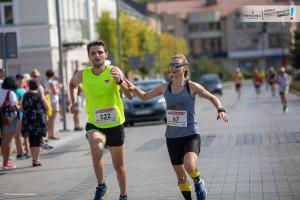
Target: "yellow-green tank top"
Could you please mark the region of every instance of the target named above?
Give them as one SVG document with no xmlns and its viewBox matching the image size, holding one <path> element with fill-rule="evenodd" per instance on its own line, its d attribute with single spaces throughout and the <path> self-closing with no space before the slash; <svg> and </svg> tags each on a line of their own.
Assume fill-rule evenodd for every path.
<svg viewBox="0 0 300 200">
<path fill-rule="evenodd" d="M 125 122 L 124 109 L 122 100 L 120 94 L 120 87 L 116 83 L 110 73 L 112 66 L 107 66 L 103 72 L 99 75 L 94 75 L 92 71 L 92 67 L 88 67 L 83 70 L 83 92 L 85 96 L 86 100 L 86 111 L 88 115 L 88 122 L 100 128 L 109 128 L 121 125 Z"/>
</svg>

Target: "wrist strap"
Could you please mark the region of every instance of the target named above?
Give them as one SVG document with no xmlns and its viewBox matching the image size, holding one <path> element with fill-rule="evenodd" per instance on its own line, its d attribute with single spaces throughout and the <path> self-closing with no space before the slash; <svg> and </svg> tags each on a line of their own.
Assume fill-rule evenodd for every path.
<svg viewBox="0 0 300 200">
<path fill-rule="evenodd" d="M 119 83 L 118 81 L 117 84 L 119 85 L 123 83 L 123 79 L 120 79 Z"/>
<path fill-rule="evenodd" d="M 219 114 L 221 112 L 226 112 L 224 108 L 219 108 L 217 109 Z"/>
</svg>

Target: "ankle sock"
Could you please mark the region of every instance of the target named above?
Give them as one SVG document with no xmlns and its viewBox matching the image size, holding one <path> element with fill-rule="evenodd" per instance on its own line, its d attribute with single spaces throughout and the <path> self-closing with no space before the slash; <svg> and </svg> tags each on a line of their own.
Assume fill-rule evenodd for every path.
<svg viewBox="0 0 300 200">
<path fill-rule="evenodd" d="M 194 183 L 196 183 L 200 181 L 200 172 L 199 171 L 195 171 L 195 172 L 189 174 L 189 176 L 193 179 Z"/>
<path fill-rule="evenodd" d="M 106 184 L 104 183 L 100 184 L 98 184 L 98 187 L 106 187 Z"/>
<path fill-rule="evenodd" d="M 179 188 L 185 200 L 192 200 L 191 192 L 192 188 L 190 184 L 187 182 L 185 183 L 178 183 Z"/>
</svg>

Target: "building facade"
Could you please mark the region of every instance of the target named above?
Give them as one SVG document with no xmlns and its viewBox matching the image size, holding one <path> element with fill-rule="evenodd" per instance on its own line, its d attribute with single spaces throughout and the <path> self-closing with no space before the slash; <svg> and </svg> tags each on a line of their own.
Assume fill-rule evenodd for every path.
<svg viewBox="0 0 300 200">
<path fill-rule="evenodd" d="M 6 17 L 2 18 L 3 22 L 0 27 L 0 32 L 15 32 L 17 37 L 18 55 L 16 59 L 7 59 L 7 71 L 9 75 L 14 75 L 18 73 L 26 73 L 30 72 L 35 68 L 39 69 L 43 75 L 47 69 L 53 69 L 58 76 L 59 74 L 59 62 L 58 39 L 58 35 L 56 19 L 56 7 L 55 0 L 7 0 L 5 1 L 0 1 L 1 15 Z M 60 0 L 60 8 L 62 35 L 65 55 L 64 74 L 69 79 L 71 73 L 83 63 L 87 63 L 86 51 L 81 42 L 88 39 L 88 34 L 85 34 L 85 29 L 83 28 L 87 23 L 87 16 L 86 18 L 87 9 L 85 0 Z M 68 47 L 73 43 L 72 49 Z"/>
<path fill-rule="evenodd" d="M 197 59 L 202 56 L 206 56 L 222 64 L 228 68 L 232 69 L 239 67 L 246 69 L 251 69 L 254 67 L 276 67 L 288 65 L 288 58 L 290 54 L 290 43 L 292 38 L 294 27 L 293 23 L 244 23 L 240 22 L 240 7 L 244 5 L 288 5 L 292 1 L 284 0 L 251 0 L 253 1 L 245 0 L 189 0 L 185 1 L 170 1 L 155 3 L 151 3 L 147 6 L 149 10 L 162 16 L 167 13 L 175 18 L 178 16 L 183 20 L 185 33 L 184 37 L 189 45 L 191 57 Z M 174 22 L 172 21 L 162 20 L 162 27 L 174 27 Z M 298 0 L 293 3 L 298 4 Z"/>
<path fill-rule="evenodd" d="M 62 76 L 59 73 L 59 59 L 58 36 L 58 30 L 56 16 L 56 0 L 2 0 L 0 3 L 0 32 L 15 32 L 17 37 L 17 42 L 18 54 L 16 59 L 7 59 L 7 71 L 9 75 L 14 75 L 18 73 L 29 73 L 35 68 L 39 69 L 44 76 L 46 70 L 53 69 L 58 76 Z M 89 64 L 86 47 L 87 42 L 98 39 L 97 28 L 96 24 L 103 11 L 110 11 L 112 18 L 116 17 L 116 0 L 58 0 L 60 16 L 64 63 L 63 64 L 63 76 L 65 87 L 72 76 L 75 69 L 82 68 Z M 146 20 L 147 18 L 140 8 L 133 2 L 126 0 L 120 1 L 120 8 L 131 15 L 135 18 Z"/>
</svg>

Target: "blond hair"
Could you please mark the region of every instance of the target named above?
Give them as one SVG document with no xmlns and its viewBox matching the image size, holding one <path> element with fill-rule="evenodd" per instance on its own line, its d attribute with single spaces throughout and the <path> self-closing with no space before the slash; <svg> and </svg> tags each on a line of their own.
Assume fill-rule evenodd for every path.
<svg viewBox="0 0 300 200">
<path fill-rule="evenodd" d="M 176 59 L 180 59 L 184 61 L 183 64 L 185 64 L 186 68 L 186 71 L 184 73 L 184 78 L 190 79 L 189 78 L 190 73 L 189 66 L 188 62 L 186 58 L 183 54 L 177 54 L 175 55 L 171 58 L 171 60 Z"/>
</svg>

